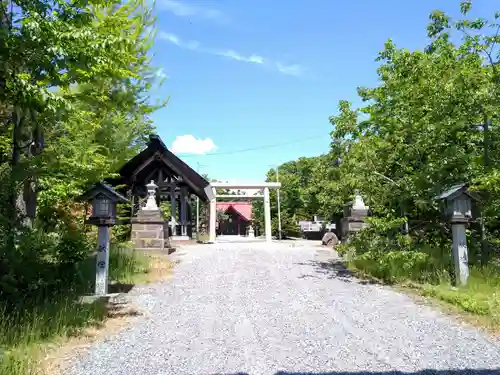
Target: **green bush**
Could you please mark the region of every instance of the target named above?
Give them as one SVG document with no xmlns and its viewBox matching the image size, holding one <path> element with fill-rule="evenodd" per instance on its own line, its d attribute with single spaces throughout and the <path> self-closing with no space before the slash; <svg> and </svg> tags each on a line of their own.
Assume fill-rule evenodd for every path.
<svg viewBox="0 0 500 375">
<path fill-rule="evenodd" d="M 282 238 L 291 237 L 301 237 L 300 228 L 297 224 L 296 218 L 291 217 L 286 214 L 281 214 L 281 226 Z M 274 236 L 278 236 L 279 225 L 277 216 L 272 218 L 271 225 L 272 232 Z"/>
<path fill-rule="evenodd" d="M 409 235 L 402 235 L 399 231 L 405 219 L 389 219 L 369 218 L 369 227 L 362 230 L 351 237 L 349 241 L 338 246 L 338 251 L 356 268 L 364 273 L 388 283 L 394 283 L 409 280 L 418 282 L 439 283 L 444 280 L 449 280 L 450 257 L 439 249 L 420 243 L 415 243 Z"/>
<path fill-rule="evenodd" d="M 33 231 L 23 236 L 17 251 L 20 256 L 15 264 L 9 257 L 9 264 L 16 265 L 9 274 L 1 278 L 0 319 L 0 375 L 18 375 L 32 373 L 37 364 L 40 344 L 57 338 L 75 335 L 87 327 L 100 325 L 107 316 L 107 307 L 101 299 L 91 304 L 83 304 L 79 300 L 82 295 L 92 292 L 95 281 L 95 257 L 92 246 L 78 233 L 70 232 L 62 236 Z M 113 243 L 110 249 L 110 280 L 131 284 L 141 281 L 140 277 L 148 273 L 150 264 L 147 258 L 136 253 L 129 244 Z"/>
<path fill-rule="evenodd" d="M 44 300 L 62 288 L 73 290 L 81 277 L 78 267 L 91 253 L 91 247 L 85 236 L 77 230 L 71 231 L 46 233 L 41 230 L 32 230 L 23 232 L 18 238 L 18 245 L 13 249 L 3 248 L 0 257 L 0 270 L 2 274 L 0 281 L 0 300 L 14 308 L 19 304 L 19 295 L 23 295 L 23 300 Z"/>
</svg>

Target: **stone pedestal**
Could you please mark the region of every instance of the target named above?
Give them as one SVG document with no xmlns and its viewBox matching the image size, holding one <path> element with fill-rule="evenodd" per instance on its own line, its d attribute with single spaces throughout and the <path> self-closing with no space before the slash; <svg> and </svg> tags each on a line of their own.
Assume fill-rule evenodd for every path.
<svg viewBox="0 0 500 375">
<path fill-rule="evenodd" d="M 341 220 L 341 239 L 343 242 L 347 241 L 350 236 L 368 226 L 368 223 L 365 222 L 368 215 L 369 207 L 365 206 L 361 197 L 357 192 L 356 196 L 355 201 L 348 204 L 344 206 L 344 216 Z"/>
<path fill-rule="evenodd" d="M 168 250 L 169 246 L 168 231 L 168 227 L 162 215 L 160 210 L 150 210 L 140 209 L 136 217 L 131 219 L 132 229 L 131 233 L 133 241 L 137 250 L 160 250 L 158 251 Z"/>
</svg>

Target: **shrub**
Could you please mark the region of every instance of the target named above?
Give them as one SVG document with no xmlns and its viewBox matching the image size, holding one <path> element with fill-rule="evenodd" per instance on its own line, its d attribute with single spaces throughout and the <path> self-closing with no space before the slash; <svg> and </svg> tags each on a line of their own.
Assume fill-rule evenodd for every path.
<svg viewBox="0 0 500 375">
<path fill-rule="evenodd" d="M 95 257 L 92 253 L 92 248 L 81 233 L 69 232 L 61 235 L 47 234 L 37 231 L 32 231 L 24 234 L 15 254 L 21 255 L 17 258 L 2 258 L 4 264 L 14 265 L 9 274 L 0 279 L 0 356 L 0 375 L 30 374 L 37 367 L 40 351 L 40 345 L 55 338 L 72 336 L 89 326 L 98 326 L 107 316 L 107 308 L 104 300 L 97 300 L 91 304 L 83 304 L 78 301 L 82 294 L 92 292 L 95 276 Z M 141 277 L 149 272 L 150 266 L 149 259 L 133 250 L 129 244 L 113 243 L 110 249 L 110 279 L 123 283 L 132 283 L 142 281 Z"/>
<path fill-rule="evenodd" d="M 390 219 L 368 218 L 370 226 L 353 235 L 349 241 L 338 246 L 339 254 L 343 255 L 353 266 L 363 272 L 388 283 L 394 283 L 408 280 L 438 284 L 444 279 L 449 281 L 450 259 L 449 252 L 443 252 L 441 249 L 420 243 L 415 243 L 409 235 L 402 235 L 399 231 L 405 219 Z"/>
</svg>

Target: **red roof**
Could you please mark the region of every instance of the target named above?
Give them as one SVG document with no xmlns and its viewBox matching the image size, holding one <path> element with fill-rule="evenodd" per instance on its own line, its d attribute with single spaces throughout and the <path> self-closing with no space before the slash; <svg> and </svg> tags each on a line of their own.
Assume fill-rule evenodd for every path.
<svg viewBox="0 0 500 375">
<path fill-rule="evenodd" d="M 220 211 L 227 212 L 228 208 L 232 208 L 247 221 L 251 220 L 252 214 L 252 203 L 250 202 L 217 202 L 217 210 Z"/>
</svg>

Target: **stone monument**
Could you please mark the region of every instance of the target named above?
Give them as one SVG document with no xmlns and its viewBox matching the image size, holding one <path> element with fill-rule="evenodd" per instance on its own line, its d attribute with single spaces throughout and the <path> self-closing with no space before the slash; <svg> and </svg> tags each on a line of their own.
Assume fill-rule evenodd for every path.
<svg viewBox="0 0 500 375">
<path fill-rule="evenodd" d="M 161 211 L 157 205 L 156 200 L 156 190 L 158 186 L 152 181 L 146 186 L 148 194 L 146 203 L 144 207 L 141 207 L 136 217 L 132 218 L 132 241 L 134 242 L 136 250 L 158 250 L 162 251 L 169 248 L 168 237 L 168 231 L 167 224 L 164 219 Z"/>
<path fill-rule="evenodd" d="M 254 230 L 252 225 L 250 225 L 248 229 L 248 237 L 250 238 L 254 238 L 255 236 Z"/>
<path fill-rule="evenodd" d="M 341 222 L 341 239 L 343 243 L 348 239 L 351 234 L 355 233 L 368 226 L 368 223 L 365 222 L 368 215 L 369 207 L 365 205 L 364 200 L 357 189 L 355 192 L 355 200 L 349 203 L 344 206 L 344 216 Z"/>
</svg>

